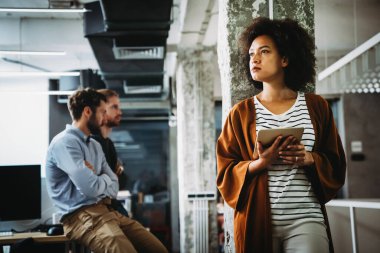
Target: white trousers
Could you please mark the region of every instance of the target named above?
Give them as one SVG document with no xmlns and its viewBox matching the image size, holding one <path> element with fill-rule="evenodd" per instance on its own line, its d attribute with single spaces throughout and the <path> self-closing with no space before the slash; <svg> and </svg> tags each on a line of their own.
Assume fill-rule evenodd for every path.
<svg viewBox="0 0 380 253">
<path fill-rule="evenodd" d="M 273 239 L 273 253 L 329 253 L 329 240 L 327 235 L 326 226 L 319 222 L 311 222 L 305 222 L 297 223 L 287 226 L 277 226 L 272 230 L 274 230 Z"/>
</svg>

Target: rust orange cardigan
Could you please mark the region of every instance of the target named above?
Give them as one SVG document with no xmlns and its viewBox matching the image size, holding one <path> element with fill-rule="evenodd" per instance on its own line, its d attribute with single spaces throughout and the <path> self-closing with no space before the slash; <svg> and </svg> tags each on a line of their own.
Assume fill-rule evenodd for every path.
<svg viewBox="0 0 380 253">
<path fill-rule="evenodd" d="M 234 236 L 236 253 L 257 252 L 261 253 L 272 252 L 272 242 L 271 213 L 269 199 L 267 179 L 267 171 L 265 170 L 253 176 L 248 173 L 248 166 L 253 157 L 256 134 L 255 109 L 253 99 L 249 98 L 240 102 L 233 107 L 229 114 L 217 143 L 217 186 L 227 204 L 234 209 Z M 312 167 L 303 167 L 321 204 L 330 241 L 330 252 L 333 252 L 331 236 L 324 204 L 333 198 L 344 183 L 345 179 L 346 165 L 344 150 L 334 122 L 332 112 L 326 100 L 316 94 L 305 94 L 308 109 L 315 133 L 315 142 L 312 153 L 315 163 Z"/>
</svg>

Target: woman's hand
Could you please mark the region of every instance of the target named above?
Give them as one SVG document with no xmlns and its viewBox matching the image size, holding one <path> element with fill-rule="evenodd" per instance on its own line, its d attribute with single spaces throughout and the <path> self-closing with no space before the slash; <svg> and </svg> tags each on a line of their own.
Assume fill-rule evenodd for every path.
<svg viewBox="0 0 380 253">
<path fill-rule="evenodd" d="M 265 150 L 260 142 L 258 144 L 258 151 L 259 159 L 263 160 L 266 165 L 272 164 L 274 162 L 279 159 L 279 154 L 282 150 L 286 149 L 289 144 L 293 143 L 295 138 L 292 136 L 287 137 L 284 141 L 282 136 L 278 136 L 270 147 L 266 149 Z"/>
<path fill-rule="evenodd" d="M 279 159 L 279 152 L 280 152 L 295 141 L 295 138 L 292 136 L 287 137 L 284 141 L 282 136 L 278 136 L 269 148 L 264 149 L 263 145 L 259 142 L 257 144 L 258 153 L 257 151 L 258 156 L 254 157 L 254 161 L 249 164 L 249 168 L 248 169 L 250 173 L 253 173 L 261 170 L 266 168 L 277 160 Z"/>
<path fill-rule="evenodd" d="M 295 164 L 301 166 L 308 166 L 314 164 L 314 160 L 310 152 L 306 151 L 305 147 L 302 143 L 298 142 L 285 146 L 287 147 L 279 152 L 279 158 L 283 160 L 281 161 L 286 164 Z"/>
</svg>

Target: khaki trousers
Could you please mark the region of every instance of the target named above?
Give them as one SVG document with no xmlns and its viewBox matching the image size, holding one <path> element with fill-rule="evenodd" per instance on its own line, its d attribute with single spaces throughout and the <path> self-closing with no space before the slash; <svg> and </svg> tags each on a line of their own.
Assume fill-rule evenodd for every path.
<svg viewBox="0 0 380 253">
<path fill-rule="evenodd" d="M 96 253 L 135 253 L 139 252 L 144 253 L 167 253 L 168 251 L 160 241 L 152 234 L 144 228 L 141 224 L 134 220 L 124 216 L 110 208 L 105 203 L 99 203 L 82 208 L 62 220 L 66 236 L 72 240 L 76 240 L 91 250 Z"/>
<path fill-rule="evenodd" d="M 293 225 L 285 226 L 281 227 L 277 226 L 274 232 L 273 237 L 273 253 L 329 253 L 329 241 L 326 230 L 326 226 L 320 222 L 316 222 L 308 221 L 310 222 L 294 223 Z"/>
</svg>

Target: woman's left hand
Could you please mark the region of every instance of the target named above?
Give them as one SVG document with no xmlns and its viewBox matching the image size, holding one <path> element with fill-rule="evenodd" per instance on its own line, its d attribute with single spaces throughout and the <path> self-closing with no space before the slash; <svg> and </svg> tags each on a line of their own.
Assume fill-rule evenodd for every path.
<svg viewBox="0 0 380 253">
<path fill-rule="evenodd" d="M 306 166 L 314 164 L 314 160 L 310 152 L 307 152 L 304 145 L 300 143 L 293 143 L 295 144 L 288 145 L 285 150 L 279 151 L 279 158 L 286 164 L 296 164 L 300 166 Z"/>
</svg>

